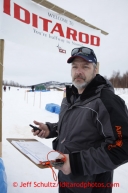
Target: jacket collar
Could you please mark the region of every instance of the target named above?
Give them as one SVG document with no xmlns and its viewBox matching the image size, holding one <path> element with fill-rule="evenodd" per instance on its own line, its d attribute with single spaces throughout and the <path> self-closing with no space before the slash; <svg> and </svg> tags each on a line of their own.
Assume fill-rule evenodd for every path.
<svg viewBox="0 0 128 193">
<path fill-rule="evenodd" d="M 96 92 L 102 91 L 100 90 L 104 87 L 111 89 L 109 90 L 113 90 L 113 88 L 110 82 L 100 75 L 98 73 L 94 78 L 87 86 L 83 92 L 80 96 L 80 98 L 81 100 L 88 99 L 88 98 L 96 95 L 98 93 Z M 71 99 L 70 101 L 71 96 L 75 96 L 73 97 L 75 98 L 79 95 L 78 92 L 77 88 L 73 85 L 71 86 L 66 86 L 66 96 L 68 103 L 71 103 Z"/>
</svg>

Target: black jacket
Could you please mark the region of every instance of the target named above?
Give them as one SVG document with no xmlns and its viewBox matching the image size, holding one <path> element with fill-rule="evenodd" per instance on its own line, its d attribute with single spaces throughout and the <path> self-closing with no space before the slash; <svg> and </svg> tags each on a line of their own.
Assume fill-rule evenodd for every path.
<svg viewBox="0 0 128 193">
<path fill-rule="evenodd" d="M 94 187 L 85 188 L 79 187 L 71 188 L 74 192 L 81 193 L 85 192 L 90 193 L 95 192 L 110 193 L 112 190 L 106 186 L 111 186 L 107 183 L 112 183 L 113 177 L 113 170 L 122 164 L 126 163 L 128 160 L 128 112 L 124 102 L 120 97 L 114 94 L 113 88 L 109 81 L 98 74 L 89 84 L 81 95 L 79 95 L 77 89 L 73 86 L 68 86 L 66 92 L 66 98 L 63 99 L 61 106 L 61 111 L 59 117 L 59 122 L 55 124 L 50 123 L 46 123 L 50 130 L 50 134 L 48 138 L 58 136 L 53 143 L 53 148 L 64 153 L 68 153 L 70 157 L 70 161 L 71 169 L 72 173 L 69 175 L 65 175 L 61 172 L 59 172 L 59 179 L 61 182 L 80 183 L 82 182 L 87 183 L 89 182 L 94 185 Z M 96 186 L 105 186 L 100 188 Z"/>
</svg>

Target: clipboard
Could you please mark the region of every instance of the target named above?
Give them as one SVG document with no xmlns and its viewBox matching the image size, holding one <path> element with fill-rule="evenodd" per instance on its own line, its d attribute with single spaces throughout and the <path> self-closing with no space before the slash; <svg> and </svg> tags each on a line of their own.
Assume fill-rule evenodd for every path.
<svg viewBox="0 0 128 193">
<path fill-rule="evenodd" d="M 35 163 L 37 162 L 35 161 L 33 156 L 37 155 L 35 154 L 32 152 L 32 154 L 28 147 L 30 147 L 32 145 L 37 145 L 38 143 L 39 147 L 41 147 L 46 148 L 47 152 L 49 150 L 53 151 L 52 149 L 35 139 L 18 138 L 17 138 L 7 138 L 6 140 L 14 147 L 23 155 L 38 167 L 42 169 L 46 168 L 50 168 L 49 167 L 49 162 L 48 160 L 40 160 L 39 163 Z M 53 167 L 58 164 L 59 165 L 63 164 L 65 160 L 61 159 L 54 159 L 50 160 L 50 162 L 55 163 L 52 166 Z M 25 150 L 24 145 L 25 145 L 27 144 L 28 146 Z M 46 163 L 46 165 L 42 165 L 42 163 Z M 44 153 L 43 152 L 42 150 L 40 155 Z M 46 156 L 45 154 L 44 157 Z M 27 148 L 27 152 L 26 150 Z M 57 153 L 56 151 L 55 153 Z M 37 158 L 36 156 L 35 158 Z M 59 153 L 58 154 L 59 156 Z M 39 160 L 39 157 L 38 158 Z M 51 164 L 50 165 L 51 166 Z"/>
</svg>

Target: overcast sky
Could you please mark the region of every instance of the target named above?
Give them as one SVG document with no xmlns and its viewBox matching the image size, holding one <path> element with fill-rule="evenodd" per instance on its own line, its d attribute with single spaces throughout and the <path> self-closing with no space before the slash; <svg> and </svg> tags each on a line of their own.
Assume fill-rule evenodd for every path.
<svg viewBox="0 0 128 193">
<path fill-rule="evenodd" d="M 120 71 L 122 74 L 128 71 L 128 59 L 127 55 L 128 49 L 128 0 L 70 0 L 48 0 L 72 13 L 77 15 L 93 25 L 109 33 L 109 35 L 101 35 L 100 58 L 100 74 L 109 78 L 112 75 L 113 71 Z M 59 68 L 57 71 L 54 67 L 54 72 L 47 75 L 46 76 L 45 72 L 43 76 L 51 77 L 42 79 L 41 75 L 41 71 L 45 71 L 45 67 L 39 71 L 37 71 L 36 66 L 37 62 L 41 61 L 41 58 L 37 60 L 36 56 L 33 56 L 31 49 L 26 55 L 25 47 L 19 54 L 18 50 L 18 46 L 9 42 L 6 42 L 5 57 L 4 61 L 5 59 L 4 75 L 3 79 L 8 80 L 13 80 L 19 83 L 27 85 L 36 83 L 40 83 L 44 81 L 48 81 L 48 79 L 54 81 L 58 81 L 62 82 L 67 80 L 67 82 L 72 80 L 70 78 L 70 73 L 64 75 L 64 79 L 61 75 L 59 78 Z M 30 70 L 30 67 L 26 68 L 26 64 L 22 65 L 25 57 L 32 65 Z M 10 48 L 14 50 L 14 53 L 8 53 Z M 15 58 L 15 62 L 7 61 Z M 18 61 L 19 55 L 23 57 Z M 33 64 L 34 59 L 36 62 Z M 63 63 L 67 63 L 64 60 Z M 36 53 L 36 50 L 33 51 Z M 16 64 L 18 67 L 16 68 Z M 57 79 L 54 77 L 58 77 Z M 54 76 L 51 75 L 54 74 Z M 70 67 L 69 70 L 70 72 Z"/>
</svg>

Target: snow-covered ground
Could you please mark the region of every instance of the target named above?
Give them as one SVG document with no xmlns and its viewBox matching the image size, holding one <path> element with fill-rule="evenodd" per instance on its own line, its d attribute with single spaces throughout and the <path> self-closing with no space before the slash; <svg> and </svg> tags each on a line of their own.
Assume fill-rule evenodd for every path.
<svg viewBox="0 0 128 193">
<path fill-rule="evenodd" d="M 8 193 L 40 193 L 44 192 L 49 193 L 52 191 L 52 193 L 58 193 L 57 181 L 56 183 L 53 178 L 51 169 L 40 169 L 30 161 L 27 159 L 12 146 L 5 138 L 33 138 L 37 139 L 52 148 L 52 139 L 41 139 L 33 136 L 29 124 L 33 124 L 33 119 L 42 122 L 58 122 L 58 115 L 45 110 L 45 105 L 48 103 L 55 103 L 60 105 L 63 97 L 63 91 L 39 92 L 28 92 L 24 89 L 11 88 L 10 92 L 7 87 L 7 91 L 3 93 L 3 120 L 2 124 L 3 130 L 3 141 L 2 146 L 3 152 L 2 158 L 4 162 L 5 167 L 7 176 L 8 189 Z M 114 182 L 119 183 L 121 187 L 113 188 L 113 193 L 128 193 L 128 164 L 124 164 L 124 165 L 116 169 L 114 173 Z M 128 90 L 119 89 L 115 92 L 126 101 L 128 107 Z M 50 183 L 55 183 L 56 187 L 40 187 L 42 181 L 46 186 L 50 186 Z M 21 188 L 21 183 L 24 184 Z"/>
</svg>

